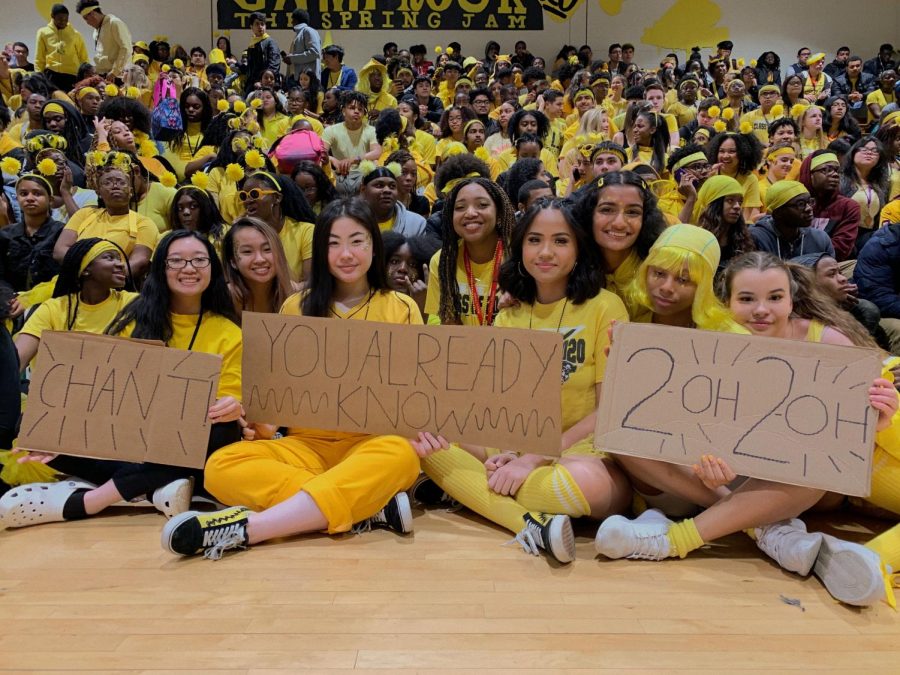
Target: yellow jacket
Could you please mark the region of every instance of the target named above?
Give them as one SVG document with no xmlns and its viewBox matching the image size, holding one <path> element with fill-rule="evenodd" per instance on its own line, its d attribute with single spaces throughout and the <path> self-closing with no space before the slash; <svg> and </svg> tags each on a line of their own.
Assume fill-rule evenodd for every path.
<svg viewBox="0 0 900 675">
<path fill-rule="evenodd" d="M 35 67 L 36 71 L 43 71 L 48 69 L 61 74 L 76 75 L 81 64 L 89 60 L 87 54 L 84 41 L 80 33 L 69 24 L 59 31 L 51 21 L 48 25 L 38 29 L 36 36 L 36 46 Z"/>
</svg>

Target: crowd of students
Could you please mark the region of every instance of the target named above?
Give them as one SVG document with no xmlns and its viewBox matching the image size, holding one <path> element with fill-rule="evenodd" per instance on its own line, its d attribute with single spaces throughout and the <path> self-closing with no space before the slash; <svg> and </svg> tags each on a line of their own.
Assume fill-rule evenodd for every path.
<svg viewBox="0 0 900 675">
<path fill-rule="evenodd" d="M 0 447 L 13 448 L 23 388 L 44 330 L 81 331 L 164 341 L 170 347 L 220 354 L 223 362 L 204 471 L 23 451 L 4 453 L 0 526 L 7 528 L 87 518 L 121 502 L 153 505 L 169 518 L 161 534 L 165 550 L 219 558 L 225 551 L 299 533 L 360 531 L 379 525 L 404 534 L 413 530 L 411 500 L 430 507 L 457 502 L 509 530 L 525 550 L 568 563 L 576 556 L 571 518 L 600 520 L 595 547 L 605 557 L 656 560 L 684 556 L 710 541 L 743 530 L 783 568 L 804 576 L 814 571 L 837 599 L 858 606 L 893 598 L 886 572 L 900 565 L 900 525 L 862 546 L 808 530 L 798 516 L 809 510 L 862 508 L 895 521 L 900 511 L 900 416 L 894 379 L 900 355 L 900 123 L 893 47 L 886 44 L 867 62 L 841 47 L 832 63 L 805 47 L 785 74 L 772 51 L 746 65 L 725 41 L 705 63 L 698 48 L 682 66 L 673 53 L 650 69 L 633 63 L 633 46 L 612 44 L 607 59 L 595 59 L 590 46 L 562 48 L 552 62 L 530 54 L 523 41 L 508 55 L 492 40 L 478 56 L 464 56 L 455 42 L 429 60 L 425 46 L 387 44 L 356 73 L 337 44 L 323 47 L 304 10 L 295 10 L 291 52 L 280 51 L 261 13 L 250 14 L 252 36 L 246 52 L 234 55 L 226 37 L 212 51 L 170 45 L 165 38 L 133 43 L 123 20 L 103 13 L 97 0 L 78 0 L 77 12 L 94 31 L 99 54 L 92 66 L 62 4 L 37 35 L 37 59 L 29 70 L 27 45 L 17 44 L 0 63 L 0 152 L 4 183 L 0 204 L 0 360 Z M 736 477 L 724 458 L 708 456 L 691 468 L 595 450 L 592 435 L 603 383 L 612 323 L 628 321 L 881 349 L 886 365 L 868 392 L 878 418 L 871 496 L 862 501 L 820 490 Z M 428 432 L 411 439 L 246 422 L 241 404 L 242 311 L 412 324 L 452 324 L 556 331 L 565 337 L 561 371 L 563 432 L 559 458 L 469 445 Z M 189 510 L 199 495 L 226 507 L 213 513 Z"/>
</svg>

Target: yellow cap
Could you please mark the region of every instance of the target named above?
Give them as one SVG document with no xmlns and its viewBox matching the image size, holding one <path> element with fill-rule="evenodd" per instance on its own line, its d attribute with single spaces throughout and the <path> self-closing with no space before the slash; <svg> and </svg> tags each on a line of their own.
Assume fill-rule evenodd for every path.
<svg viewBox="0 0 900 675">
<path fill-rule="evenodd" d="M 785 204 L 792 199 L 800 195 L 809 194 L 805 186 L 798 181 L 788 180 L 782 180 L 774 183 L 766 190 L 765 199 L 766 210 L 771 213 Z"/>
</svg>

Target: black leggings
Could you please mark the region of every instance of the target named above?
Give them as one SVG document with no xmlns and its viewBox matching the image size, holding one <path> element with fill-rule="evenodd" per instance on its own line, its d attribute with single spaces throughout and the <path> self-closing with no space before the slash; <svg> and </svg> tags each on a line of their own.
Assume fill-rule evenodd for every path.
<svg viewBox="0 0 900 675">
<path fill-rule="evenodd" d="M 203 490 L 202 470 L 151 463 L 135 463 L 111 460 L 104 460 L 61 455 L 48 463 L 51 467 L 62 473 L 88 481 L 98 486 L 112 479 L 119 492 L 126 501 L 145 496 L 149 500 L 155 490 L 181 478 L 195 477 L 196 490 Z M 218 449 L 241 440 L 241 429 L 237 421 L 224 423 L 216 423 L 211 426 L 207 457 Z"/>
</svg>

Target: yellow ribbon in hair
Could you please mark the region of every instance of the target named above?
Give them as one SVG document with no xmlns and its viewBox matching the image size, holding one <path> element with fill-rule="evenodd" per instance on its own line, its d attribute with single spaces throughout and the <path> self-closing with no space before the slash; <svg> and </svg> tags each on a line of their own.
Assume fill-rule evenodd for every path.
<svg viewBox="0 0 900 675">
<path fill-rule="evenodd" d="M 675 163 L 673 167 L 673 171 L 698 161 L 708 161 L 707 156 L 702 152 L 696 152 L 682 158 Z"/>
<path fill-rule="evenodd" d="M 87 86 L 82 88 L 77 92 L 76 97 L 79 101 L 85 96 L 89 94 L 94 94 L 99 96 L 100 95 L 99 91 L 95 87 Z"/>
<path fill-rule="evenodd" d="M 830 163 L 839 163 L 837 155 L 829 152 L 827 153 L 823 153 L 812 158 L 810 166 L 810 171 L 814 171 L 822 166 L 822 165 Z"/>
<path fill-rule="evenodd" d="M 89 265 L 101 255 L 106 252 L 113 251 L 119 252 L 119 249 L 116 245 L 109 241 L 104 239 L 93 245 L 84 256 L 79 267 L 79 276 L 83 273 Z"/>
<path fill-rule="evenodd" d="M 56 102 L 50 102 L 45 105 L 43 111 L 44 114 L 49 113 L 54 113 L 64 115 L 66 114 L 64 109 L 62 105 Z"/>
<path fill-rule="evenodd" d="M 475 172 L 471 172 L 460 178 L 452 179 L 446 183 L 443 189 L 443 193 L 448 194 L 460 183 L 465 180 L 472 178 L 476 178 L 482 175 L 476 172 Z"/>
</svg>

